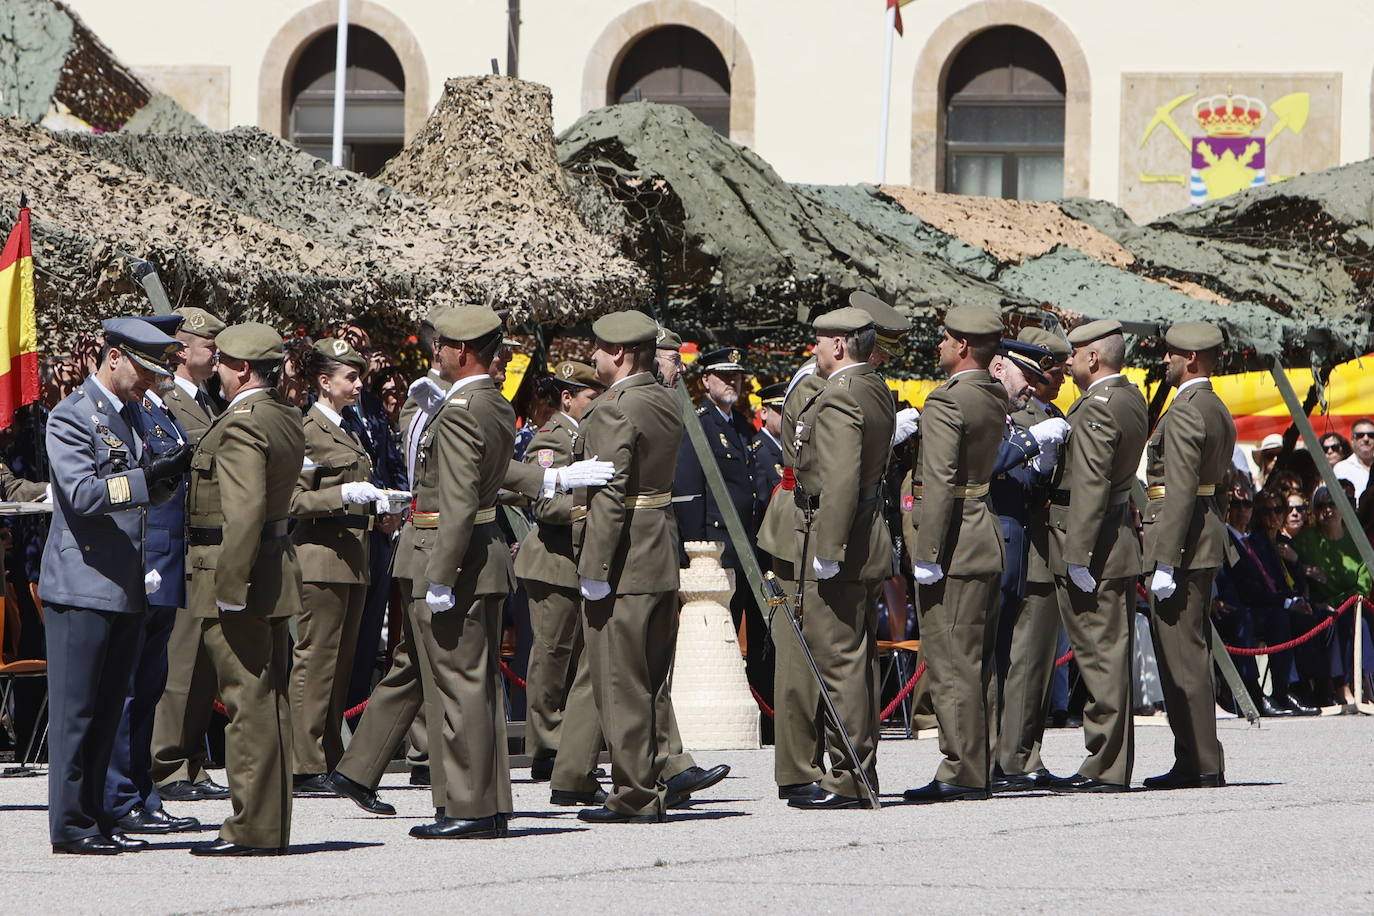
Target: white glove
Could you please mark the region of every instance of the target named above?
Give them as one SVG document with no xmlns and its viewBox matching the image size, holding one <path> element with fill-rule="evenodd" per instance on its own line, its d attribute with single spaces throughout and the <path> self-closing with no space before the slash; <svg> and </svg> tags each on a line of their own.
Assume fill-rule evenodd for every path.
<svg viewBox="0 0 1374 916">
<path fill-rule="evenodd" d="M 218 609 L 223 612 L 235 612 L 244 610 L 247 605 L 232 604 L 216 600 L 216 604 Z"/>
<path fill-rule="evenodd" d="M 614 476 L 615 468 L 612 462 L 599 460 L 596 455 L 591 458 L 578 461 L 561 468 L 554 469 L 558 490 L 566 492 L 578 487 L 605 485 Z"/>
<path fill-rule="evenodd" d="M 415 400 L 421 410 L 427 413 L 432 413 L 444 400 L 446 393 L 430 376 L 424 375 L 412 382 L 408 389 L 408 396 Z"/>
<path fill-rule="evenodd" d="M 1036 441 L 1042 450 L 1049 446 L 1056 445 L 1064 441 L 1071 428 L 1065 419 L 1056 417 L 1042 421 L 1031 426 L 1027 431 Z"/>
<path fill-rule="evenodd" d="M 833 577 L 839 572 L 840 566 L 840 562 L 828 560 L 818 557 L 813 557 L 813 570 L 818 580 L 825 580 Z"/>
<path fill-rule="evenodd" d="M 1080 590 L 1086 593 L 1093 593 L 1096 589 L 1097 583 L 1086 566 L 1068 564 L 1067 569 L 1068 577 Z"/>
<path fill-rule="evenodd" d="M 603 599 L 609 595 L 611 590 L 609 582 L 580 577 L 580 592 L 585 599 L 594 601 Z"/>
<path fill-rule="evenodd" d="M 379 500 L 386 501 L 386 496 L 383 491 L 366 480 L 341 484 L 342 500 L 345 505 L 352 504 L 361 505 Z"/>
<path fill-rule="evenodd" d="M 941 564 L 935 563 L 915 562 L 914 567 L 914 578 L 918 585 L 933 585 L 945 576 Z"/>
<path fill-rule="evenodd" d="M 375 511 L 377 515 L 388 515 L 402 512 L 410 502 L 413 496 L 412 492 L 397 490 L 382 490 L 382 496 L 376 500 Z"/>
<path fill-rule="evenodd" d="M 432 614 L 438 614 L 451 608 L 456 604 L 451 588 L 447 586 L 430 582 L 428 585 L 425 600 L 428 607 Z"/>
<path fill-rule="evenodd" d="M 1177 586 L 1173 573 L 1173 567 L 1160 563 L 1152 575 L 1149 588 L 1157 599 L 1168 599 L 1176 590 Z"/>
<path fill-rule="evenodd" d="M 53 499 L 53 491 L 52 486 L 49 482 L 46 487 L 44 495 L 37 502 L 43 502 L 52 503 Z"/>
<path fill-rule="evenodd" d="M 908 439 L 919 430 L 919 411 L 915 408 L 908 407 L 897 412 L 891 446 L 896 447 Z"/>
<path fill-rule="evenodd" d="M 145 585 L 145 594 L 150 595 L 157 591 L 160 587 L 162 583 L 162 578 L 160 574 L 156 569 L 151 569 L 145 575 L 144 583 Z"/>
</svg>

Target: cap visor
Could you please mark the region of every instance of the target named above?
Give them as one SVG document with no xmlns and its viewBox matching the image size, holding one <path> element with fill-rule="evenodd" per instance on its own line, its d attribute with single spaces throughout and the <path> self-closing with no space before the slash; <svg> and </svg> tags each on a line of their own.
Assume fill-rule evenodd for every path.
<svg viewBox="0 0 1374 916">
<path fill-rule="evenodd" d="M 170 377 L 174 374 L 170 369 L 163 365 L 156 363 L 146 356 L 137 352 L 132 349 L 122 349 L 126 356 L 145 369 L 154 373 L 160 376 Z"/>
</svg>

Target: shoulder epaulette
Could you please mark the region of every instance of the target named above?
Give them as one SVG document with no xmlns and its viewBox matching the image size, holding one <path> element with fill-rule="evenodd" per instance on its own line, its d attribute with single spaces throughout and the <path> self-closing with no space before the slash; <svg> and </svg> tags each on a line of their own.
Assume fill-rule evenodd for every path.
<svg viewBox="0 0 1374 916">
<path fill-rule="evenodd" d="M 755 439 L 749 443 L 748 448 L 752 451 L 756 451 L 760 448 L 761 444 L 760 440 Z"/>
</svg>

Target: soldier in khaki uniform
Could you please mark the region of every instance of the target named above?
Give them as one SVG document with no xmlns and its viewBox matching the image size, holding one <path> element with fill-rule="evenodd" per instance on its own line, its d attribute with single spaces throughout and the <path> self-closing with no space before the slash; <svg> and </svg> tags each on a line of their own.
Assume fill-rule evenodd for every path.
<svg viewBox="0 0 1374 916">
<path fill-rule="evenodd" d="M 565 742 L 573 749 L 568 760 L 582 761 L 570 775 L 576 780 L 589 780 L 602 742 L 583 649 L 577 572 L 572 549 L 572 494 L 537 499 L 534 510 L 537 523 L 521 542 L 514 569 L 529 595 L 533 639 L 526 678 L 527 705 L 525 751 L 534 761 L 547 760 L 556 775 L 558 766 L 555 760 Z M 552 378 L 560 396 L 560 410 L 547 420 L 527 446 L 524 462 L 544 470 L 570 465 L 573 442 L 586 409 L 604 388 L 590 365 L 567 360 L 556 367 Z M 599 804 L 605 801 L 598 785 L 561 791 L 555 778 L 552 801 L 557 804 Z M 580 709 L 582 714 L 570 719 L 564 712 Z"/>
<path fill-rule="evenodd" d="M 166 685 L 157 706 L 153 730 L 151 775 L 163 800 L 192 800 L 229 798 L 229 789 L 212 781 L 206 770 L 204 734 L 210 722 L 216 691 L 214 670 L 204 645 L 201 621 L 185 608 L 178 612 L 168 644 L 168 673 Z M 163 395 L 166 408 L 187 435 L 188 442 L 195 447 L 216 418 L 219 409 L 202 387 L 215 373 L 216 337 L 226 326 L 223 321 L 200 307 L 186 306 L 174 311 L 184 319 L 174 336 L 183 344 L 182 359 L 175 368 L 174 386 Z"/>
<path fill-rule="evenodd" d="M 331 338 L 318 341 L 305 360 L 304 374 L 316 388 L 317 399 L 305 415 L 306 456 L 291 501 L 291 517 L 297 519 L 293 536 L 304 585 L 293 655 L 290 696 L 293 717 L 294 789 L 297 795 L 335 795 L 324 779 L 344 755 L 341 736 L 345 698 L 367 589 L 368 533 L 374 525 L 375 513 L 391 509 L 384 493 L 371 483 L 372 463 L 364 446 L 343 425 L 342 411 L 357 401 L 366 360 L 345 340 Z"/>
<path fill-rule="evenodd" d="M 1214 787 L 1225 785 L 1223 749 L 1216 735 L 1213 674 L 1208 613 L 1215 575 L 1223 562 L 1228 541 L 1221 504 L 1224 475 L 1231 465 L 1236 433 L 1230 411 L 1214 392 L 1210 379 L 1218 363 L 1223 336 L 1218 328 L 1204 322 L 1187 322 L 1173 325 L 1165 334 L 1165 381 L 1178 390 L 1149 440 L 1147 461 L 1148 497 L 1145 519 L 1145 568 L 1153 571 L 1148 585 L 1155 598 L 1152 631 L 1170 726 L 1175 738 L 1175 763 L 1168 773 L 1143 780 L 1147 789 Z"/>
<path fill-rule="evenodd" d="M 579 812 L 579 819 L 595 823 L 663 820 L 667 791 L 663 773 L 667 752 L 668 678 L 678 625 L 678 534 L 671 507 L 672 484 L 683 427 L 676 397 L 655 380 L 657 323 L 634 310 L 605 315 L 594 323 L 596 375 L 609 388 L 585 413 L 574 446 L 574 457 L 597 456 L 614 461 L 614 475 L 605 486 L 577 489 L 573 514 L 573 540 L 582 597 L 585 647 L 598 714 L 612 758 L 613 789 L 603 807 Z"/>
<path fill-rule="evenodd" d="M 412 525 L 415 530 L 411 618 L 420 665 L 432 768 L 436 772 L 433 792 L 438 813 L 433 823 L 413 827 L 410 836 L 423 839 L 489 838 L 507 835 L 507 821 L 513 810 L 503 700 L 499 677 L 501 602 L 513 584 L 510 554 L 495 518 L 498 495 L 507 474 L 514 442 L 515 415 L 488 372 L 503 340 L 501 317 L 485 306 L 461 306 L 438 314 L 434 322 L 438 335 L 436 357 L 441 377 L 450 384 L 446 397 L 419 439 Z"/>
<path fill-rule="evenodd" d="M 1000 525 L 988 502 L 988 484 L 1004 435 L 1008 402 L 1006 391 L 987 371 L 1002 335 L 1001 315 L 987 307 L 959 306 L 946 312 L 944 336 L 937 349 L 940 366 L 951 378 L 928 396 L 922 411 L 919 476 L 912 489 L 914 508 L 908 515 L 915 530 L 910 544 L 918 595 L 922 644 L 944 758 L 929 785 L 903 793 L 906 800 L 921 803 L 987 797 L 991 766 L 991 738 L 995 724 L 994 656 L 999 582 L 1005 563 Z"/>
<path fill-rule="evenodd" d="M 1068 338 L 1074 350 L 1067 367 L 1082 394 L 1066 414 L 1071 429 L 1059 466 L 1050 506 L 1050 567 L 1055 576 L 1060 610 L 1080 672 L 1091 698 L 1084 711 L 1084 740 L 1090 754 L 1073 776 L 1045 780 L 1050 788 L 1060 792 L 1117 792 L 1129 790 L 1133 760 L 1132 676 L 1135 588 L 1141 570 L 1140 549 L 1131 512 L 1131 489 L 1148 434 L 1148 409 L 1140 390 L 1121 373 L 1126 353 L 1120 322 L 1104 318 L 1073 329 Z"/>
<path fill-rule="evenodd" d="M 878 697 L 876 687 L 876 607 L 882 583 L 892 572 L 892 539 L 882 512 L 882 485 L 890 453 L 895 421 L 891 394 L 869 362 L 877 338 L 873 320 L 865 310 L 847 306 L 815 318 L 817 372 L 826 382 L 800 409 L 796 425 L 783 433 L 796 440 L 795 488 L 793 494 L 803 511 L 794 535 L 804 590 L 802 630 L 859 759 L 851 759 L 837 733 L 826 730 L 826 750 L 831 764 L 810 794 L 790 796 L 788 805 L 805 811 L 860 807 L 863 794 L 862 766 L 872 787 L 877 788 Z M 819 724 L 822 713 L 819 705 L 811 711 Z"/>
<path fill-rule="evenodd" d="M 187 609 L 201 620 L 206 645 L 230 719 L 226 731 L 226 767 L 234 812 L 222 823 L 218 840 L 192 847 L 191 854 L 215 856 L 273 855 L 283 852 L 289 844 L 291 805 L 291 720 L 287 692 L 290 617 L 300 612 L 301 578 L 294 547 L 288 535 L 288 516 L 292 495 L 304 460 L 305 444 L 301 414 L 270 386 L 285 354 L 281 336 L 268 325 L 251 322 L 229 327 L 217 336 L 219 378 L 230 405 L 203 436 L 192 460 L 188 500 L 188 567 L 192 570 Z"/>
</svg>

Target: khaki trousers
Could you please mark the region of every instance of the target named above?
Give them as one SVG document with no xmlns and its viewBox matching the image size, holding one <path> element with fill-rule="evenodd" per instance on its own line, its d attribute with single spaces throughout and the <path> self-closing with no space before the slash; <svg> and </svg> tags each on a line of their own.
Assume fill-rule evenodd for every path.
<svg viewBox="0 0 1374 916">
<path fill-rule="evenodd" d="M 1065 577 L 1056 580 L 1061 614 L 1083 683 L 1090 695 L 1083 714 L 1084 741 L 1089 754 L 1078 771 L 1081 775 L 1117 785 L 1129 785 L 1132 776 L 1134 744 L 1132 696 L 1132 676 L 1134 623 L 1133 612 L 1136 578 L 1102 580 L 1095 594 L 1082 592 Z"/>
<path fill-rule="evenodd" d="M 879 734 L 876 638 L 876 608 L 882 580 L 872 582 L 825 580 L 806 578 L 802 630 L 859 760 L 851 759 L 838 732 L 827 722 L 817 687 L 812 712 L 817 735 L 823 733 L 830 766 L 818 781 L 825 791 L 852 798 L 866 797 L 858 767 L 863 766 L 875 791 L 878 787 L 876 757 Z"/>
<path fill-rule="evenodd" d="M 1217 570 L 1213 569 L 1174 569 L 1177 590 L 1167 599 L 1154 601 L 1152 632 L 1168 720 L 1175 739 L 1175 761 L 1173 772 L 1182 776 L 1224 776 L 1224 753 L 1216 732 L 1214 673 L 1210 650 L 1211 632 L 1208 613 L 1213 583 Z"/>
<path fill-rule="evenodd" d="M 311 775 L 331 771 L 343 756 L 342 729 L 344 708 L 367 588 L 362 584 L 325 583 L 305 582 L 302 591 L 302 611 L 297 620 L 297 638 L 293 651 L 289 693 L 293 722 L 294 769 L 298 775 Z"/>
<path fill-rule="evenodd" d="M 662 812 L 665 801 L 665 767 L 669 756 L 670 732 L 675 731 L 667 688 L 677 633 L 679 604 L 677 594 L 671 591 L 648 594 L 614 595 L 598 601 L 584 601 L 584 638 L 594 696 L 603 732 L 611 753 L 613 787 L 605 806 L 630 816 Z"/>
<path fill-rule="evenodd" d="M 152 763 L 150 769 L 152 780 L 159 785 L 180 781 L 199 782 L 207 777 L 206 766 L 205 734 L 210 724 L 217 686 L 214 668 L 204 644 L 202 621 L 182 608 L 177 613 L 168 644 L 168 674 L 165 687 L 156 707 L 151 744 Z"/>
<path fill-rule="evenodd" d="M 922 650 L 927 666 L 926 674 L 939 728 L 939 746 L 944 756 L 934 778 L 946 783 L 972 788 L 987 787 L 991 768 L 991 737 L 995 722 L 995 657 L 997 602 L 1000 594 L 998 573 L 976 576 L 946 576 L 934 584 L 918 588 Z"/>
<path fill-rule="evenodd" d="M 550 784 L 552 789 L 575 792 L 595 792 L 600 786 L 593 773 L 597 766 L 600 753 L 605 744 L 598 716 L 591 679 L 587 652 L 579 652 L 573 684 L 569 692 L 560 727 L 558 748 Z"/>
<path fill-rule="evenodd" d="M 529 602 L 532 641 L 526 677 L 526 710 L 525 753 L 533 759 L 555 757 L 560 750 L 560 731 L 578 670 L 583 647 L 579 609 L 581 601 L 578 591 L 537 581 L 523 581 Z"/>
<path fill-rule="evenodd" d="M 1057 590 L 1053 582 L 1027 582 L 1027 593 L 1013 627 L 1008 674 L 1004 685 L 998 732 L 996 761 L 1005 775 L 1033 773 L 1045 768 L 1040 753 L 1045 721 L 1048 716 L 1060 618 Z"/>
<path fill-rule="evenodd" d="M 218 679 L 220 696 L 230 718 L 225 731 L 227 780 L 231 795 L 232 814 L 220 825 L 220 838 L 238 845 L 261 848 L 283 848 L 289 845 L 292 803 L 291 718 L 287 694 L 288 667 L 290 654 L 289 617 L 267 618 L 247 612 L 222 612 L 221 617 L 202 620 L 204 642 Z"/>
<path fill-rule="evenodd" d="M 434 806 L 444 808 L 446 817 L 468 820 L 513 812 L 503 692 L 499 669 L 501 612 L 504 598 L 500 595 L 463 595 L 460 589 L 455 607 L 433 615 L 422 596 L 411 601 L 411 622 L 416 638 L 428 732 Z"/>
<path fill-rule="evenodd" d="M 423 692 L 412 624 L 409 612 L 402 616 L 402 633 L 394 648 L 391 667 L 373 691 L 348 747 L 336 768 L 341 773 L 359 784 L 375 790 L 402 739 L 409 733 L 412 748 L 411 765 L 422 765 L 428 762 L 428 736 L 424 717 Z M 443 768 L 431 768 L 431 783 L 434 791 L 442 793 Z M 411 580 L 401 579 L 402 594 L 409 595 Z M 415 752 L 425 755 L 416 761 Z"/>
<path fill-rule="evenodd" d="M 816 714 L 821 701 L 819 687 L 806 659 L 803 644 L 788 618 L 787 608 L 773 608 L 770 629 L 775 650 L 774 683 L 774 763 L 775 781 L 780 786 L 802 784 L 819 781 L 825 773 L 823 756 L 824 746 Z M 783 577 L 779 568 L 779 583 L 789 601 L 795 605 L 796 583 Z M 791 564 L 779 564 L 776 568 L 785 566 L 790 575 Z"/>
</svg>

